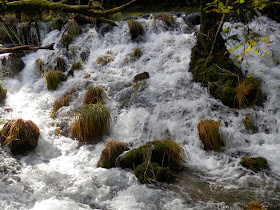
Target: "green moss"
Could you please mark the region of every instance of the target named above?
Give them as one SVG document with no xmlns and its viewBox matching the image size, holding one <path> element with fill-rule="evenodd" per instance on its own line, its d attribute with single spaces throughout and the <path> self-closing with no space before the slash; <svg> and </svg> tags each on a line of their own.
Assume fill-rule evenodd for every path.
<svg viewBox="0 0 280 210">
<path fill-rule="evenodd" d="M 172 173 L 172 171 L 167 167 L 161 167 L 158 163 L 152 162 L 154 163 L 149 163 L 143 162 L 143 163 L 137 166 L 134 171 L 133 171 L 135 175 L 141 183 L 146 183 L 165 182 L 170 182 L 173 180 L 174 176 Z"/>
<path fill-rule="evenodd" d="M 65 22 L 63 18 L 61 17 L 55 17 L 57 18 L 53 18 L 51 22 L 51 30 L 55 30 L 56 29 L 61 30 L 61 29 L 63 26 Z"/>
<path fill-rule="evenodd" d="M 134 59 L 138 59 L 142 56 L 142 52 L 140 48 L 136 47 L 138 48 L 135 48 L 133 52 L 131 54 L 131 58 Z"/>
<path fill-rule="evenodd" d="M 123 152 L 128 150 L 128 147 L 126 143 L 115 141 L 111 141 L 106 144 L 106 148 L 103 150 L 98 163 L 98 167 L 109 168 L 116 167 L 116 161 L 119 155 L 121 155 Z"/>
<path fill-rule="evenodd" d="M 167 140 L 156 140 L 148 142 L 144 145 L 136 149 L 134 149 L 126 153 L 123 157 L 121 161 L 121 167 L 126 168 L 134 168 L 141 164 L 141 163 L 149 161 L 154 162 L 159 164 L 163 167 L 168 167 L 173 170 L 178 171 L 183 167 L 184 155 L 184 151 L 182 147 L 177 143 L 169 139 L 165 139 Z"/>
<path fill-rule="evenodd" d="M 79 62 L 74 62 L 72 65 L 70 70 L 78 70 L 82 69 L 82 61 L 77 61 Z"/>
<path fill-rule="evenodd" d="M 243 157 L 240 163 L 243 167 L 247 168 L 255 172 L 257 172 L 261 170 L 269 168 L 268 167 L 267 160 L 265 158 L 261 157 L 251 158 L 253 157 L 244 156 L 246 157 Z"/>
</svg>

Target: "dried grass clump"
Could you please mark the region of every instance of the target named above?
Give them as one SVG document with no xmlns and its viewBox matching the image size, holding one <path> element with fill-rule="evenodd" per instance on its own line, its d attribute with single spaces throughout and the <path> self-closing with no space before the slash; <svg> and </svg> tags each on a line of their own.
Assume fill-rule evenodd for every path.
<svg viewBox="0 0 280 210">
<path fill-rule="evenodd" d="M 135 59 L 139 59 L 142 55 L 142 53 L 141 49 L 137 47 L 138 48 L 135 48 L 131 55 L 131 58 Z"/>
<path fill-rule="evenodd" d="M 47 85 L 48 90 L 55 90 L 61 82 L 66 80 L 67 79 L 67 75 L 63 74 L 61 71 L 57 70 L 53 70 L 49 71 L 45 73 L 45 77 Z"/>
<path fill-rule="evenodd" d="M 244 208 L 244 210 L 263 210 L 267 209 L 265 207 L 261 202 L 257 201 L 250 201 Z"/>
<path fill-rule="evenodd" d="M 38 58 L 37 60 L 36 58 L 35 65 L 35 70 L 41 73 L 45 72 L 44 71 L 44 67 L 45 65 L 42 59 Z"/>
<path fill-rule="evenodd" d="M 98 57 L 96 61 L 97 63 L 102 65 L 102 66 L 106 65 L 112 61 L 113 60 L 111 56 L 101 56 L 103 57 Z"/>
<path fill-rule="evenodd" d="M 6 98 L 7 94 L 7 89 L 4 89 L 0 84 L 0 103 L 3 103 Z"/>
<path fill-rule="evenodd" d="M 71 89 L 64 94 L 60 99 L 55 100 L 52 106 L 52 110 L 51 111 L 50 116 L 53 120 L 56 116 L 56 112 L 62 107 L 65 106 L 69 106 L 71 100 L 71 96 L 75 91 L 75 89 L 73 88 Z"/>
<path fill-rule="evenodd" d="M 21 154 L 25 154 L 26 152 L 34 150 L 37 146 L 39 135 L 40 137 L 40 132 L 38 127 L 31 121 L 30 120 L 26 121 L 22 119 L 18 119 L 16 120 L 11 120 L 5 124 L 0 133 L 1 134 L 0 139 L 1 144 L 10 147 L 11 151 L 14 155 Z"/>
<path fill-rule="evenodd" d="M 238 84 L 234 90 L 235 94 L 236 94 L 234 99 L 235 107 L 239 108 L 237 109 L 245 108 L 249 106 L 254 102 L 257 101 L 260 95 L 260 85 L 258 81 L 250 79 L 245 79 L 240 83 Z"/>
<path fill-rule="evenodd" d="M 61 57 L 57 57 L 55 60 L 56 66 L 55 65 L 55 70 L 59 70 L 63 72 L 65 72 L 67 68 L 67 65 L 65 59 Z"/>
<path fill-rule="evenodd" d="M 74 62 L 72 65 L 70 70 L 78 70 L 82 69 L 82 61 L 77 61 L 79 62 Z"/>
<path fill-rule="evenodd" d="M 222 140 L 222 138 L 219 131 L 220 123 L 221 122 L 216 122 L 212 120 L 206 120 L 201 122 L 200 122 L 197 126 L 200 138 L 204 144 L 204 148 L 205 150 L 209 150 L 220 151 L 221 146 L 225 145 L 224 144 Z"/>
<path fill-rule="evenodd" d="M 244 124 L 247 131 L 247 132 L 252 133 L 256 132 L 255 131 L 255 128 L 253 120 L 251 115 L 250 114 L 246 114 L 245 119 L 243 121 Z"/>
<path fill-rule="evenodd" d="M 144 34 L 144 30 L 143 26 L 140 22 L 133 20 L 129 20 L 127 21 L 129 29 L 131 35 L 131 39 L 134 40 L 138 38 L 140 36 Z"/>
<path fill-rule="evenodd" d="M 175 21 L 175 19 L 173 15 L 168 13 L 161 13 L 160 18 L 165 24 L 169 27 L 173 25 L 174 25 Z"/>
<path fill-rule="evenodd" d="M 103 98 L 106 97 L 106 92 L 105 94 L 104 87 L 102 86 L 98 86 L 96 87 L 92 87 L 88 89 L 84 98 L 84 102 L 82 103 L 87 104 L 95 104 L 99 102 L 101 103 L 103 102 Z"/>
<path fill-rule="evenodd" d="M 93 143 L 98 141 L 105 135 L 108 130 L 110 126 L 110 114 L 106 107 L 102 104 L 100 103 L 96 103 L 98 104 L 91 104 L 85 105 L 77 114 L 76 112 L 75 120 L 71 128 L 70 132 L 70 136 L 72 137 L 77 136 L 82 142 L 87 143 Z"/>
<path fill-rule="evenodd" d="M 106 144 L 106 148 L 103 150 L 98 163 L 98 167 L 109 168 L 116 167 L 116 161 L 119 155 L 121 155 L 123 152 L 128 150 L 128 148 L 127 144 L 122 142 L 116 141 L 111 141 Z"/>
</svg>

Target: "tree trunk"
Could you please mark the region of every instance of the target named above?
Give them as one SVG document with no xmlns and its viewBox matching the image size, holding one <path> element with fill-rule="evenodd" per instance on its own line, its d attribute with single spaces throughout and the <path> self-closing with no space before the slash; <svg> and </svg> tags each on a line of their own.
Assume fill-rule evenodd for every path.
<svg viewBox="0 0 280 210">
<path fill-rule="evenodd" d="M 45 49 L 54 50 L 53 45 L 54 47 L 54 43 L 44 46 L 41 47 L 29 45 L 19 46 L 8 48 L 0 48 L 0 54 L 7 53 L 19 53 L 23 51 L 28 51 L 32 50 Z"/>
</svg>

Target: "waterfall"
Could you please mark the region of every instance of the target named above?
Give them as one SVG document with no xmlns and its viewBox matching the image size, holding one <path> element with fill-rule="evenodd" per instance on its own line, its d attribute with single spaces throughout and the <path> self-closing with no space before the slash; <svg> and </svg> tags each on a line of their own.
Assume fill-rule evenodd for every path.
<svg viewBox="0 0 280 210">
<path fill-rule="evenodd" d="M 42 35 L 39 40 L 44 45 L 55 42 L 55 51 L 40 50 L 25 55 L 22 59 L 25 65 L 23 69 L 16 77 L 3 79 L 3 86 L 8 89 L 7 99 L 4 106 L 0 108 L 1 120 L 17 119 L 32 120 L 39 128 L 41 133 L 36 150 L 25 156 L 12 157 L 5 148 L 0 147 L 0 196 L 0 209 L 32 209 L 36 210 L 79 209 L 240 209 L 251 200 L 260 200 L 278 209 L 280 201 L 280 168 L 279 164 L 280 154 L 279 127 L 280 121 L 279 96 L 279 64 L 275 64 L 272 57 L 266 58 L 254 56 L 242 64 L 243 69 L 261 80 L 266 99 L 263 105 L 242 110 L 230 109 L 209 95 L 208 90 L 192 80 L 192 74 L 188 71 L 192 48 L 196 43 L 196 36 L 191 31 L 183 16 L 176 17 L 172 27 L 166 26 L 164 22 L 153 16 L 137 19 L 145 28 L 141 39 L 135 41 L 131 40 L 127 21 L 117 21 L 118 27 L 96 28 L 89 25 L 82 26 L 82 32 L 67 47 L 63 46 L 62 39 L 64 31 L 54 30 Z M 140 184 L 131 171 L 118 168 L 106 169 L 97 167 L 97 163 L 107 141 L 115 140 L 129 143 L 130 148 L 135 148 L 149 141 L 169 138 L 183 145 L 186 156 L 185 160 L 186 170 L 180 173 L 175 183 L 156 185 Z M 83 105 L 83 99 L 87 89 L 92 86 L 103 86 L 107 96 L 104 103 L 111 113 L 111 128 L 109 134 L 97 145 L 81 145 L 78 141 L 63 135 L 55 136 L 55 129 L 68 130 L 74 119 L 74 115 Z M 221 130 L 225 143 L 220 153 L 205 151 L 197 130 L 197 124 L 206 118 L 221 122 Z M 82 61 L 82 69 L 74 71 L 74 76 L 61 83 L 55 91 L 48 91 L 43 73 L 56 67 L 56 57 L 64 58 L 68 72 L 74 62 Z M 263 23 L 256 19 L 251 23 L 255 30 L 264 31 L 274 41 L 272 45 L 259 43 L 258 47 L 279 58 L 279 39 L 274 35 L 280 32 L 279 24 L 262 16 Z M 239 164 L 243 155 L 260 156 L 267 158 L 270 169 L 259 173 L 253 172 L 244 168 Z M 71 88 L 77 89 L 69 105 L 59 109 L 55 118 L 51 120 L 50 115 L 53 102 Z M 247 114 L 251 114 L 255 120 L 257 131 L 253 134 L 248 134 L 242 122 Z M 133 81 L 134 76 L 144 72 L 149 72 L 149 78 L 136 85 Z M 130 57 L 135 48 L 141 49 L 142 56 L 136 59 Z M 107 64 L 103 65 L 97 61 L 102 56 L 110 57 Z M 44 64 L 43 72 L 38 71 L 36 64 L 39 58 Z M 226 47 L 230 48 L 236 44 L 229 40 Z M 233 57 L 240 52 L 235 51 Z"/>
</svg>

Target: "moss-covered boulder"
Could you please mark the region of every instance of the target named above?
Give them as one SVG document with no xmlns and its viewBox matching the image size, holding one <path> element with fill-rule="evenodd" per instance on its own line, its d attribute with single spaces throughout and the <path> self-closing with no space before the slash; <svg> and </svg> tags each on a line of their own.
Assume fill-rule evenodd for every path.
<svg viewBox="0 0 280 210">
<path fill-rule="evenodd" d="M 162 167 L 157 163 L 155 162 L 151 163 L 143 162 L 143 163 L 137 166 L 133 171 L 135 175 L 141 183 L 146 183 L 165 182 L 171 182 L 174 178 L 175 177 L 169 167 Z"/>
<path fill-rule="evenodd" d="M 119 155 L 121 155 L 123 152 L 128 150 L 128 148 L 127 144 L 122 142 L 116 141 L 111 141 L 106 144 L 106 148 L 103 150 L 98 163 L 98 167 L 109 168 L 116 167 L 116 161 Z"/>
<path fill-rule="evenodd" d="M 268 164 L 266 159 L 262 157 L 254 157 L 256 158 L 246 156 L 244 157 L 243 157 L 240 163 L 242 166 L 255 172 L 256 172 L 260 171 L 264 169 L 268 169 Z"/>
<path fill-rule="evenodd" d="M 29 120 L 27 121 L 22 120 L 24 119 L 19 119 L 15 120 L 11 120 L 4 125 L 4 126 L 0 132 L 0 139 L 1 145 L 9 147 L 14 155 L 22 154 L 26 154 L 28 151 L 32 151 L 37 147 L 38 139 L 40 135 L 40 133 L 39 129 L 36 125 L 36 124 Z"/>
<path fill-rule="evenodd" d="M 157 163 L 163 167 L 168 167 L 173 170 L 178 171 L 182 169 L 184 160 L 184 150 L 181 145 L 169 139 L 163 140 L 156 140 L 148 142 L 144 145 L 125 153 L 120 162 L 120 166 L 123 168 L 134 168 L 144 162 L 148 162 L 148 161 Z"/>
</svg>

